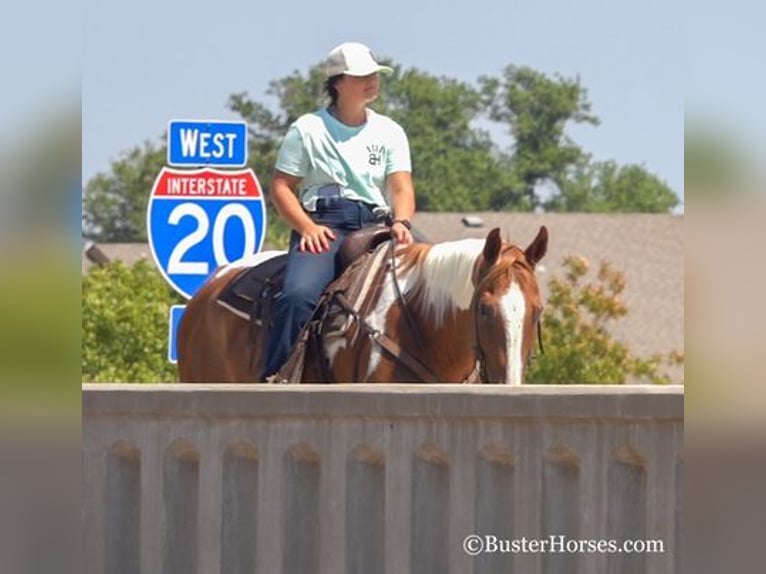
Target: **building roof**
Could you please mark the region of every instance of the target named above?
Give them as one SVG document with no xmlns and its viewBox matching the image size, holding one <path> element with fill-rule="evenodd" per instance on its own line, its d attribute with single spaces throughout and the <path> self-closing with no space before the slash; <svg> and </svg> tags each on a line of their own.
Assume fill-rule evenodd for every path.
<svg viewBox="0 0 766 574">
<path fill-rule="evenodd" d="M 141 259 L 151 259 L 151 252 L 147 243 L 98 243 L 88 242 L 83 246 L 82 255 L 82 274 L 87 273 L 92 266 L 97 265 L 104 257 L 108 261 L 122 261 L 130 266 L 134 264 Z"/>
</svg>

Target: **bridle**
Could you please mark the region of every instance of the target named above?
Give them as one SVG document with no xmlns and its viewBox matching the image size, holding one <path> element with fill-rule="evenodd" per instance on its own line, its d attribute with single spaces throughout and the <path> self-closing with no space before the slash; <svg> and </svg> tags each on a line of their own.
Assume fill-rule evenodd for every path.
<svg viewBox="0 0 766 574">
<path fill-rule="evenodd" d="M 472 299 L 471 308 L 474 318 L 474 344 L 473 349 L 475 361 L 474 371 L 478 371 L 479 377 L 479 383 L 482 384 L 489 382 L 489 379 L 484 352 L 481 345 L 479 321 L 479 296 L 481 292 L 480 286 L 476 286 Z"/>
</svg>

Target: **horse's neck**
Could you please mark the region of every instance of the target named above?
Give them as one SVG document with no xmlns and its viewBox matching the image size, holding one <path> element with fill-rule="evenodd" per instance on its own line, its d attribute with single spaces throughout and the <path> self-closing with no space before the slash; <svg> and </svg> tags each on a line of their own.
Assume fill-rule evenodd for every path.
<svg viewBox="0 0 766 574">
<path fill-rule="evenodd" d="M 473 315 L 470 310 L 457 311 L 449 313 L 438 327 L 421 316 L 418 321 L 421 331 L 421 337 L 424 347 L 421 358 L 443 381 L 458 382 L 466 378 L 472 371 L 475 365 L 474 344 Z"/>
<path fill-rule="evenodd" d="M 473 293 L 471 277 L 475 260 L 483 242 L 464 241 L 432 246 L 425 259 L 421 259 L 411 271 L 405 273 L 403 280 L 409 295 L 411 314 L 416 317 L 417 329 L 420 333 L 410 337 L 402 333 L 405 344 L 415 343 L 419 358 L 443 380 L 459 382 L 470 374 L 474 367 L 474 315 L 469 306 Z M 406 322 L 408 330 L 413 330 L 411 325 Z"/>
<path fill-rule="evenodd" d="M 410 297 L 399 298 L 389 274 L 385 281 L 374 310 L 364 318 L 368 331 L 385 333 L 405 352 L 413 355 L 441 380 L 448 382 L 461 382 L 472 372 L 475 362 L 473 348 L 474 331 L 473 314 L 469 309 L 463 310 L 452 308 L 439 320 L 435 320 L 433 309 L 414 301 Z M 370 354 L 367 376 L 373 380 L 390 380 L 401 366 L 411 377 L 410 369 L 406 368 L 406 360 L 395 360 L 396 367 L 391 365 L 390 359 L 380 362 L 387 355 L 374 343 L 369 349 Z M 337 374 L 340 379 L 350 374 Z M 365 338 L 353 338 L 362 342 Z M 350 358 L 351 362 L 358 359 Z"/>
</svg>

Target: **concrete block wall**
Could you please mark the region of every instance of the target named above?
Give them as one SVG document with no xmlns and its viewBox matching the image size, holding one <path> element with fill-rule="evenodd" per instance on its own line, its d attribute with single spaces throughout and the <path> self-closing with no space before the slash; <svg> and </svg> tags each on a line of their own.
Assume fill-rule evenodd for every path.
<svg viewBox="0 0 766 574">
<path fill-rule="evenodd" d="M 205 385 L 83 385 L 83 571 L 95 574 L 294 574 L 453 574 L 501 572 L 547 573 L 680 572 L 683 417 L 683 388 L 646 386 L 529 386 L 345 385 L 253 386 Z M 464 552 L 463 541 L 469 534 L 519 540 L 566 534 L 568 539 L 660 539 L 665 551 L 659 554 L 595 553 L 487 553 L 473 557 Z"/>
</svg>

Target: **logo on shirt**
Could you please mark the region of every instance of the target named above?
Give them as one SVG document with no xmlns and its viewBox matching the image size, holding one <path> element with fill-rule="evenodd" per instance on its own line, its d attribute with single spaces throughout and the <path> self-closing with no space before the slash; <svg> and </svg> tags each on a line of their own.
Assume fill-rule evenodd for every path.
<svg viewBox="0 0 766 574">
<path fill-rule="evenodd" d="M 366 147 L 369 154 L 368 159 L 368 163 L 373 166 L 381 165 L 383 160 L 383 154 L 385 150 L 385 146 L 374 144 Z"/>
</svg>

